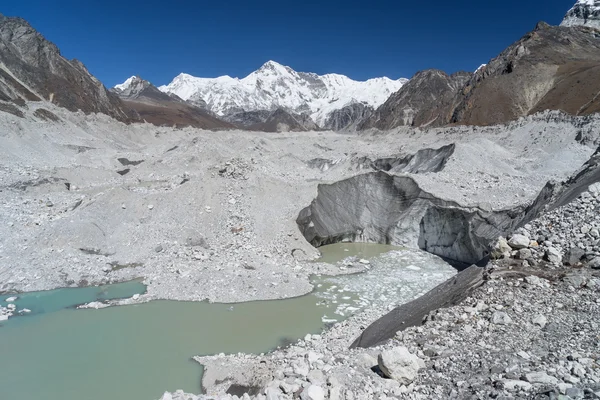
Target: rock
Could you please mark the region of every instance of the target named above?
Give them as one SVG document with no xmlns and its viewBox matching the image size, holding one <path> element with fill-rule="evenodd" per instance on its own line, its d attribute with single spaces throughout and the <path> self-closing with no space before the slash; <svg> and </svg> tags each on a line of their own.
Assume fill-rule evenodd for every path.
<svg viewBox="0 0 600 400">
<path fill-rule="evenodd" d="M 499 237 L 493 246 L 491 251 L 490 258 L 495 259 L 508 258 L 512 249 L 508 244 L 505 238 Z"/>
<path fill-rule="evenodd" d="M 503 386 L 506 390 L 510 391 L 514 391 L 517 389 L 526 390 L 530 390 L 532 386 L 529 382 L 527 382 L 520 380 L 516 380 L 508 379 L 502 381 Z"/>
<path fill-rule="evenodd" d="M 545 316 L 541 315 L 537 315 L 532 319 L 532 323 L 535 325 L 539 326 L 540 328 L 544 328 L 547 322 L 547 318 Z"/>
<path fill-rule="evenodd" d="M 491 322 L 496 325 L 507 325 L 513 322 L 509 315 L 505 312 L 496 311 L 492 316 Z"/>
<path fill-rule="evenodd" d="M 308 373 L 307 377 L 308 381 L 315 385 L 319 386 L 322 385 L 326 384 L 327 380 L 325 376 L 321 370 L 312 370 Z"/>
<path fill-rule="evenodd" d="M 545 257 L 545 259 L 549 262 L 554 264 L 558 264 L 562 263 L 562 256 L 560 252 L 555 248 L 553 247 L 549 247 L 546 252 Z"/>
<path fill-rule="evenodd" d="M 12 297 L 8 297 L 10 298 L 5 299 L 5 302 L 10 303 L 15 301 L 19 298 L 14 296 Z"/>
<path fill-rule="evenodd" d="M 310 369 L 308 364 L 302 360 L 300 360 L 293 364 L 293 371 L 295 374 L 304 378 L 308 375 Z"/>
<path fill-rule="evenodd" d="M 511 248 L 518 250 L 520 249 L 529 247 L 530 242 L 529 238 L 523 235 L 519 234 L 515 234 L 509 239 L 508 244 Z"/>
<path fill-rule="evenodd" d="M 579 263 L 584 256 L 586 252 L 578 247 L 573 247 L 567 251 L 563 260 L 565 264 L 573 266 Z"/>
<path fill-rule="evenodd" d="M 161 246 L 160 244 L 156 246 L 154 250 L 155 250 L 156 253 L 159 253 L 163 251 L 164 250 L 162 244 Z"/>
<path fill-rule="evenodd" d="M 567 283 L 567 284 L 572 286 L 576 289 L 586 286 L 588 279 L 584 276 L 578 273 L 573 273 L 575 274 L 570 274 L 566 276 L 563 278 L 563 282 Z"/>
<path fill-rule="evenodd" d="M 407 385 L 411 384 L 416 377 L 423 362 L 420 358 L 415 355 L 410 353 L 406 347 L 396 347 L 396 348 L 382 352 L 378 357 L 378 366 L 386 377 L 396 380 L 402 384 Z"/>
<path fill-rule="evenodd" d="M 366 353 L 363 353 L 357 357 L 357 364 L 365 368 L 369 369 L 376 365 L 377 365 L 377 359 L 374 357 Z"/>
<path fill-rule="evenodd" d="M 8 314 L 0 314 L 0 321 L 4 321 L 8 320 L 8 319 L 10 315 Z"/>
<path fill-rule="evenodd" d="M 525 380 L 528 382 L 532 383 L 536 383 L 552 385 L 557 385 L 558 383 L 558 379 L 545 373 L 546 372 L 530 372 L 532 373 L 527 373 L 525 376 Z"/>
<path fill-rule="evenodd" d="M 518 251 L 518 258 L 522 260 L 526 260 L 531 258 L 532 256 L 532 251 L 528 248 L 523 248 Z"/>
<path fill-rule="evenodd" d="M 593 269 L 600 269 L 600 257 L 595 257 L 588 263 L 589 267 Z"/>
<path fill-rule="evenodd" d="M 22 314 L 31 313 L 31 310 L 26 308 L 19 310 L 19 313 Z"/>
<path fill-rule="evenodd" d="M 567 388 L 566 393 L 565 393 L 569 398 L 574 400 L 577 399 L 583 399 L 584 397 L 584 392 L 582 389 L 575 387 L 570 387 L 572 388 Z"/>
<path fill-rule="evenodd" d="M 330 388 L 329 395 L 329 400 L 343 400 L 342 395 L 342 391 L 341 387 L 337 386 L 334 386 Z"/>
<path fill-rule="evenodd" d="M 532 286 L 543 287 L 545 286 L 545 280 L 534 275 L 530 275 L 525 278 L 525 281 Z"/>
<path fill-rule="evenodd" d="M 138 300 L 140 296 L 140 294 L 134 294 L 132 297 L 133 300 Z"/>
<path fill-rule="evenodd" d="M 266 400 L 280 400 L 280 395 L 282 394 L 278 389 L 271 387 L 270 387 L 265 390 Z"/>
<path fill-rule="evenodd" d="M 301 400 L 324 400 L 325 398 L 325 393 L 323 389 L 319 386 L 314 385 L 310 385 L 303 390 L 300 396 Z"/>
<path fill-rule="evenodd" d="M 150 204 L 149 206 L 148 204 L 148 209 L 151 210 L 155 209 L 154 208 L 154 205 Z"/>
</svg>

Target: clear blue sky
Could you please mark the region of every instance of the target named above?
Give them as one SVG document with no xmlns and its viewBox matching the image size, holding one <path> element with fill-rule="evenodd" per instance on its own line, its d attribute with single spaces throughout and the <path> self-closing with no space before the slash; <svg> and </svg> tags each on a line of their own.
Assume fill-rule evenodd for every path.
<svg viewBox="0 0 600 400">
<path fill-rule="evenodd" d="M 557 25 L 575 0 L 428 1 L 374 0 L 357 2 L 350 0 L 305 0 L 301 1 L 245 0 L 196 1 L 188 0 L 7 0 L 0 4 L 0 14 L 23 17 L 50 40 L 57 44 L 65 57 L 79 59 L 109 88 L 132 75 L 139 75 L 157 85 L 165 84 L 182 71 L 202 78 L 226 75 L 243 77 L 271 59 L 301 71 L 324 73 L 336 72 L 361 80 L 377 76 L 410 77 L 418 70 L 436 68 L 451 72 L 476 69 L 533 28 L 541 20 Z"/>
</svg>

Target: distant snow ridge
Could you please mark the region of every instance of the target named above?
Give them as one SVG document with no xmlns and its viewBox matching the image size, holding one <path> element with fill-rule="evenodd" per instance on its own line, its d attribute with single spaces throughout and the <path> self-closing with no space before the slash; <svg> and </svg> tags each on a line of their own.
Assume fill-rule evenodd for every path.
<svg viewBox="0 0 600 400">
<path fill-rule="evenodd" d="M 575 4 L 567 13 L 562 21 L 561 26 L 576 26 L 580 25 L 600 29 L 600 0 L 578 0 Z"/>
<path fill-rule="evenodd" d="M 168 85 L 159 87 L 161 91 L 175 94 L 185 100 L 204 100 L 209 110 L 221 116 L 243 111 L 272 110 L 282 108 L 298 113 L 307 113 L 321 127 L 330 113 L 353 103 L 363 103 L 375 108 L 384 103 L 391 94 L 399 90 L 408 80 L 403 78 L 395 80 L 385 77 L 372 79 L 362 82 L 353 80 L 343 75 L 333 74 L 319 75 L 312 73 L 296 72 L 291 68 L 269 60 L 258 70 L 241 79 L 224 76 L 216 78 L 199 78 L 183 73 L 179 75 Z"/>
</svg>

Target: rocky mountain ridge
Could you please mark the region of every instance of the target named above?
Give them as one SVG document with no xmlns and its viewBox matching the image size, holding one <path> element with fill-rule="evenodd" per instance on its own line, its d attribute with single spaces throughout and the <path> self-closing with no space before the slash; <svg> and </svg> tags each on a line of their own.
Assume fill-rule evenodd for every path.
<svg viewBox="0 0 600 400">
<path fill-rule="evenodd" d="M 191 126 L 204 129 L 229 129 L 235 126 L 216 117 L 206 110 L 191 103 L 186 102 L 174 94 L 166 94 L 157 89 L 154 85 L 138 76 L 133 76 L 127 80 L 124 84 L 112 88 L 111 92 L 117 94 L 128 107 L 133 110 L 145 121 L 156 125 L 177 126 L 175 127 Z"/>
<path fill-rule="evenodd" d="M 85 113 L 104 113 L 120 121 L 129 122 L 138 120 L 137 114 L 126 107 L 117 96 L 109 92 L 86 68 L 79 60 L 69 61 L 62 56 L 57 46 L 47 40 L 22 18 L 6 17 L 0 14 L 0 101 L 15 103 L 21 107 L 25 107 L 25 101 L 48 101 L 71 111 L 81 110 Z"/>
<path fill-rule="evenodd" d="M 597 94 L 600 90 L 600 82 L 597 78 L 600 68 L 600 36 L 595 29 L 584 26 L 553 26 L 540 22 L 535 29 L 510 46 L 498 56 L 472 74 L 462 73 L 450 76 L 440 71 L 430 70 L 417 73 L 403 88 L 393 95 L 368 119 L 360 125 L 359 129 L 377 128 L 381 130 L 393 129 L 399 126 L 444 126 L 452 124 L 473 125 L 491 125 L 504 123 L 545 110 L 561 110 L 573 115 L 587 115 L 600 111 L 600 104 Z"/>
<path fill-rule="evenodd" d="M 578 26 L 580 25 L 600 29 L 600 1 L 594 0 L 578 0 L 574 6 L 568 11 L 560 25 L 563 26 Z"/>
</svg>

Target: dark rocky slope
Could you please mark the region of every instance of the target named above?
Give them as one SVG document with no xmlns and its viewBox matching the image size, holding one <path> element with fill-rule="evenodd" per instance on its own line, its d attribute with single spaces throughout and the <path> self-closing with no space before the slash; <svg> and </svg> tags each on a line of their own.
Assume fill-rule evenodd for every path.
<svg viewBox="0 0 600 400">
<path fill-rule="evenodd" d="M 466 72 L 449 75 L 439 70 L 431 69 L 417 72 L 413 78 L 374 112 L 372 116 L 364 121 L 359 126 L 359 130 L 374 128 L 385 130 L 394 128 L 398 126 L 441 126 L 447 124 L 451 118 L 453 110 L 456 105 L 458 93 L 472 75 Z"/>
<path fill-rule="evenodd" d="M 450 122 L 477 125 L 489 125 L 502 123 L 546 109 L 558 109 L 574 115 L 587 115 L 600 110 L 600 100 L 596 96 L 600 89 L 600 36 L 597 31 L 583 27 L 556 27 L 540 22 L 535 30 L 529 33 L 508 48 L 473 76 L 460 93 L 461 98 Z"/>
<path fill-rule="evenodd" d="M 250 125 L 242 126 L 242 128 L 255 131 L 274 132 L 305 131 L 314 130 L 318 130 L 319 128 L 307 114 L 296 114 L 280 108 L 270 113 L 264 121 Z"/>
<path fill-rule="evenodd" d="M 116 95 L 109 92 L 95 77 L 90 74 L 82 63 L 76 60 L 69 61 L 62 56 L 58 48 L 46 39 L 21 18 L 11 18 L 0 15 L 0 100 L 24 106 L 25 101 L 39 101 L 43 99 L 72 111 L 80 110 L 86 113 L 104 113 L 121 121 L 128 122 L 137 120 L 136 114 L 125 106 Z"/>
<path fill-rule="evenodd" d="M 481 125 L 501 124 L 544 110 L 562 110 L 573 115 L 588 115 L 600 111 L 600 99 L 597 95 L 600 91 L 600 31 L 584 26 L 564 27 L 551 26 L 542 22 L 537 25 L 535 30 L 527 34 L 473 74 L 462 73 L 449 76 L 441 71 L 433 70 L 419 72 L 399 91 L 393 95 L 368 119 L 360 125 L 360 129 L 377 128 L 383 130 L 405 125 L 414 126 L 443 126 L 452 124 Z"/>
<path fill-rule="evenodd" d="M 138 77 L 134 77 L 126 88 L 122 89 L 114 88 L 110 90 L 118 95 L 128 107 L 136 112 L 145 121 L 160 126 L 171 126 L 180 127 L 191 126 L 203 129 L 231 129 L 236 127 L 227 122 L 221 120 L 204 109 L 184 101 L 175 95 L 170 95 L 162 92 L 151 83 Z"/>
<path fill-rule="evenodd" d="M 361 103 L 354 103 L 337 110 L 333 111 L 328 117 L 323 126 L 323 129 L 338 131 L 353 131 L 357 130 L 359 126 L 373 114 L 374 110 L 371 106 Z"/>
</svg>

